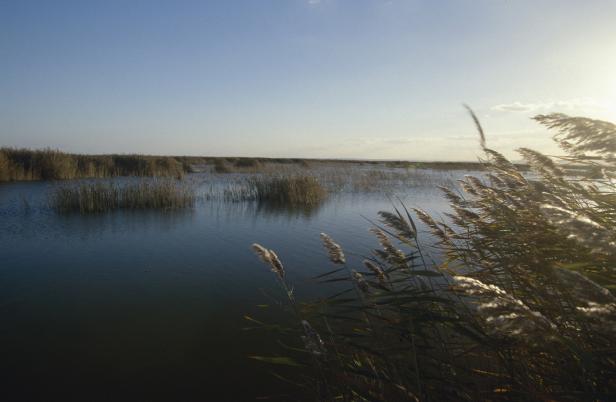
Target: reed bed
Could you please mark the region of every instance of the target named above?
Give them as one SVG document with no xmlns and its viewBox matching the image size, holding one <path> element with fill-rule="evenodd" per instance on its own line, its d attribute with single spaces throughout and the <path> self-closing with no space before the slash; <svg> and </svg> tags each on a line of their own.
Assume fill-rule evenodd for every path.
<svg viewBox="0 0 616 402">
<path fill-rule="evenodd" d="M 222 174 L 226 173 L 230 173 L 234 172 L 232 167 L 226 160 L 222 159 L 216 159 L 214 162 L 213 171 L 216 173 L 222 173 Z"/>
<path fill-rule="evenodd" d="M 232 173 L 251 174 L 263 173 L 268 174 L 284 174 L 291 171 L 296 172 L 304 168 L 310 167 L 306 161 L 297 159 L 279 159 L 257 158 L 217 158 L 212 160 L 210 164 L 212 172 L 220 174 Z"/>
<path fill-rule="evenodd" d="M 78 212 L 82 214 L 100 213 L 120 209 L 161 209 L 165 210 L 187 208 L 193 207 L 197 198 L 193 188 L 183 183 L 170 180 L 155 180 L 127 184 L 122 186 L 111 182 L 101 183 L 85 183 L 77 185 L 65 185 L 57 187 L 50 195 L 50 204 L 52 208 L 61 213 L 71 213 Z"/>
<path fill-rule="evenodd" d="M 446 172 L 418 169 L 387 168 L 382 165 L 339 167 L 314 163 L 308 167 L 288 166 L 263 173 L 244 173 L 236 175 L 227 175 L 225 170 L 220 176 L 210 177 L 211 183 L 217 183 L 204 190 L 205 199 L 235 202 L 265 200 L 271 203 L 276 198 L 287 201 L 293 197 L 289 204 L 316 204 L 313 200 L 324 200 L 323 194 L 354 193 L 387 193 L 392 195 L 419 188 L 432 188 L 439 186 L 450 188 L 455 186 L 451 172 Z M 297 188 L 297 195 L 293 196 L 293 188 Z M 289 196 L 275 196 L 285 193 Z"/>
<path fill-rule="evenodd" d="M 331 192 L 370 193 L 380 193 L 384 192 L 393 193 L 411 188 L 442 186 L 449 187 L 453 184 L 450 172 L 430 171 L 425 169 L 405 168 L 392 168 L 385 165 L 370 165 L 366 167 L 348 167 L 342 168 L 328 167 L 315 171 L 315 175 L 322 184 Z"/>
<path fill-rule="evenodd" d="M 120 176 L 153 176 L 174 177 L 178 178 L 191 171 L 191 166 L 194 158 L 180 157 L 167 157 L 136 155 L 88 155 L 70 154 L 51 149 L 39 150 L 4 148 L 0 148 L 0 181 L 53 180 L 60 180 L 86 178 L 100 178 Z"/>
<path fill-rule="evenodd" d="M 253 178 L 247 181 L 256 201 L 289 206 L 311 206 L 321 204 L 327 196 L 327 191 L 314 177 L 305 175 L 301 176 L 281 176 Z"/>
<path fill-rule="evenodd" d="M 271 269 L 284 295 L 286 310 L 296 318 L 296 326 L 272 325 L 247 316 L 253 327 L 274 331 L 284 340 L 280 356 L 253 356 L 263 362 L 286 365 L 277 376 L 300 386 L 316 400 L 381 401 L 610 401 L 616 393 L 616 270 L 616 163 L 612 156 L 616 151 L 616 124 L 554 113 L 534 118 L 557 133 L 555 137 L 567 154 L 554 159 L 528 149 L 519 149 L 535 178 L 531 178 L 497 152 L 488 148 L 480 123 L 473 113 L 485 155 L 483 177 L 468 176 L 460 183 L 465 193 L 442 189 L 452 208 L 446 220 L 436 220 L 420 209 L 408 210 L 403 204 L 390 212 L 381 212 L 372 230 L 379 246 L 365 255 L 362 267 L 347 260 L 344 249 L 325 233 L 321 241 L 332 265 L 314 280 L 324 286 L 332 286 L 331 296 L 317 300 L 298 301 L 284 265 L 273 250 L 253 244 L 254 252 Z M 596 174 L 571 177 L 562 166 L 579 165 L 582 171 Z M 433 263 L 426 252 L 434 248 L 446 256 L 442 263 Z M 428 250 L 420 236 L 430 233 Z"/>
</svg>

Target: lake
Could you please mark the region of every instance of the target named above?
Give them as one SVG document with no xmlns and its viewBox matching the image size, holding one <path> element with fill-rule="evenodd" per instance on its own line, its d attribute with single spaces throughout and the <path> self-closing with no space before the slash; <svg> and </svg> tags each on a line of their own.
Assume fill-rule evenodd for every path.
<svg viewBox="0 0 616 402">
<path fill-rule="evenodd" d="M 324 204 L 311 212 L 274 209 L 252 202 L 227 202 L 216 197 L 200 197 L 194 209 L 183 211 L 122 211 L 96 215 L 60 215 L 49 208 L 46 194 L 59 184 L 47 181 L 0 184 L 0 344 L 2 359 L 0 398 L 13 400 L 116 401 L 158 401 L 251 400 L 265 396 L 280 400 L 302 399 L 298 389 L 275 378 L 270 372 L 279 368 L 247 358 L 251 355 L 273 355 L 281 352 L 275 333 L 244 329 L 252 325 L 243 316 L 264 317 L 274 321 L 290 319 L 275 306 L 263 311 L 260 304 L 272 304 L 268 295 L 280 296 L 273 274 L 255 256 L 249 246 L 255 241 L 277 251 L 300 298 L 316 295 L 320 290 L 309 279 L 332 268 L 321 245 L 319 233 L 326 232 L 342 245 L 351 264 L 359 268 L 363 256 L 378 245 L 365 218 L 376 219 L 378 210 L 392 210 L 386 191 L 341 191 L 331 195 Z M 448 209 L 435 184 L 461 177 L 469 172 L 424 171 L 434 182 L 396 188 L 394 192 L 408 207 L 421 207 L 432 213 Z M 225 175 L 217 175 L 213 181 L 207 173 L 196 173 L 188 177 L 202 193 L 225 184 Z"/>
</svg>

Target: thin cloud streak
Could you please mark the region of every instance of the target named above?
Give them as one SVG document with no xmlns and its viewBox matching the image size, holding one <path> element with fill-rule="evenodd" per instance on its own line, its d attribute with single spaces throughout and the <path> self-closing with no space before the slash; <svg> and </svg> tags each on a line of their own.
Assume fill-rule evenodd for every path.
<svg viewBox="0 0 616 402">
<path fill-rule="evenodd" d="M 601 109 L 603 106 L 591 98 L 575 98 L 567 100 L 553 101 L 531 103 L 526 103 L 518 101 L 503 104 L 499 104 L 491 107 L 491 110 L 499 112 L 535 112 L 553 110 L 557 109 L 562 110 L 585 110 L 590 108 L 593 109 Z"/>
</svg>

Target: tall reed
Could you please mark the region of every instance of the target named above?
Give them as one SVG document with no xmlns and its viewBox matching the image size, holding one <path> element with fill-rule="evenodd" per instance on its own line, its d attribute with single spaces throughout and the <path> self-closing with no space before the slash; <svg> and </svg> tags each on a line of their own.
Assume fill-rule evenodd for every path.
<svg viewBox="0 0 616 402">
<path fill-rule="evenodd" d="M 183 158 L 136 155 L 86 155 L 70 154 L 51 149 L 39 150 L 4 148 L 0 148 L 0 181 L 43 180 L 59 180 L 85 178 L 97 178 L 119 176 L 156 176 L 179 177 L 191 170 L 190 158 Z"/>
<path fill-rule="evenodd" d="M 175 209 L 192 207 L 196 200 L 194 189 L 186 184 L 169 180 L 156 180 L 120 185 L 111 182 L 85 183 L 77 185 L 63 185 L 56 188 L 50 195 L 50 204 L 57 212 L 66 213 L 77 212 L 84 214 L 99 213 L 119 209 Z"/>
<path fill-rule="evenodd" d="M 442 189 L 452 208 L 446 220 L 437 220 L 418 208 L 412 214 L 403 205 L 392 212 L 380 212 L 380 220 L 373 230 L 380 246 L 364 259 L 364 267 L 349 267 L 341 248 L 328 236 L 325 246 L 333 266 L 314 279 L 323 284 L 339 285 L 329 298 L 294 303 L 301 316 L 295 327 L 284 329 L 284 334 L 295 333 L 298 340 L 307 338 L 301 323 L 306 320 L 322 342 L 319 355 L 304 341 L 304 353 L 288 347 L 288 359 L 300 365 L 317 368 L 318 375 L 302 368 L 295 377 L 290 366 L 285 375 L 306 389 L 318 389 L 320 400 L 396 400 L 609 401 L 616 393 L 616 299 L 612 293 L 616 288 L 616 163 L 612 156 L 616 151 L 616 124 L 559 114 L 536 116 L 537 121 L 558 132 L 555 137 L 566 154 L 555 159 L 525 148 L 519 151 L 537 179 L 531 179 L 499 153 L 488 148 L 479 120 L 471 113 L 482 139 L 484 177 L 467 176 L 460 184 L 466 195 L 448 188 Z M 442 263 L 431 263 L 420 243 L 418 227 L 430 231 L 434 247 L 446 257 Z M 566 168 L 576 166 L 575 177 Z M 416 225 L 414 215 L 423 223 Z"/>
<path fill-rule="evenodd" d="M 288 206 L 312 206 L 319 205 L 327 196 L 327 192 L 315 177 L 304 175 L 293 175 L 289 176 L 262 176 L 249 179 L 248 183 L 257 201 Z"/>
</svg>

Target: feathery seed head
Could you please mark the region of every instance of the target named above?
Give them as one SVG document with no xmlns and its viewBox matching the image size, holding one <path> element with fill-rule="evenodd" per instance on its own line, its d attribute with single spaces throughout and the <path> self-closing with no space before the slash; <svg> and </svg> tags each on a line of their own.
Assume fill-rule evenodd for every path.
<svg viewBox="0 0 616 402">
<path fill-rule="evenodd" d="M 414 229 L 410 223 L 400 215 L 397 215 L 390 212 L 384 211 L 380 211 L 379 214 L 383 223 L 389 227 L 397 231 L 399 236 L 411 239 L 416 237 L 416 233 Z"/>
<path fill-rule="evenodd" d="M 345 256 L 341 247 L 336 243 L 335 243 L 331 237 L 324 233 L 321 233 L 320 236 L 324 247 L 328 253 L 330 261 L 336 264 L 345 264 L 346 262 Z"/>
<path fill-rule="evenodd" d="M 384 284 L 386 280 L 386 275 L 384 271 L 378 266 L 376 264 L 369 260 L 364 260 L 363 262 L 364 266 L 374 273 L 377 277 L 380 283 Z"/>
<path fill-rule="evenodd" d="M 352 278 L 357 285 L 360 290 L 364 293 L 368 293 L 369 291 L 369 287 L 367 282 L 362 274 L 355 270 L 352 270 L 351 273 Z"/>
<path fill-rule="evenodd" d="M 285 275 L 285 271 L 283 266 L 280 260 L 277 255 L 273 250 L 269 250 L 270 258 L 270 264 L 272 268 L 272 271 L 276 273 L 280 278 L 281 279 L 283 279 Z"/>
<path fill-rule="evenodd" d="M 391 242 L 389 238 L 383 231 L 377 228 L 371 228 L 370 230 L 377 238 L 379 242 L 383 249 L 384 253 L 378 252 L 377 255 L 382 256 L 390 262 L 398 265 L 402 265 L 406 263 L 406 257 L 403 252 L 394 246 Z"/>
<path fill-rule="evenodd" d="M 256 243 L 255 242 L 252 246 L 253 250 L 262 261 L 263 262 L 267 264 L 271 264 L 271 256 L 268 250 L 262 246 Z"/>
<path fill-rule="evenodd" d="M 531 310 L 528 306 L 499 287 L 494 285 L 485 283 L 473 278 L 461 276 L 454 276 L 455 289 L 473 297 L 477 313 L 483 318 L 487 332 L 495 336 L 510 338 L 514 337 L 525 342 L 534 343 L 551 339 L 548 334 L 556 328 L 554 324 L 539 312 Z"/>
<path fill-rule="evenodd" d="M 283 266 L 280 260 L 277 255 L 273 250 L 269 250 L 262 246 L 256 243 L 252 244 L 252 248 L 255 253 L 260 258 L 262 262 L 269 265 L 271 269 L 281 280 L 284 279 L 285 271 Z"/>
</svg>

